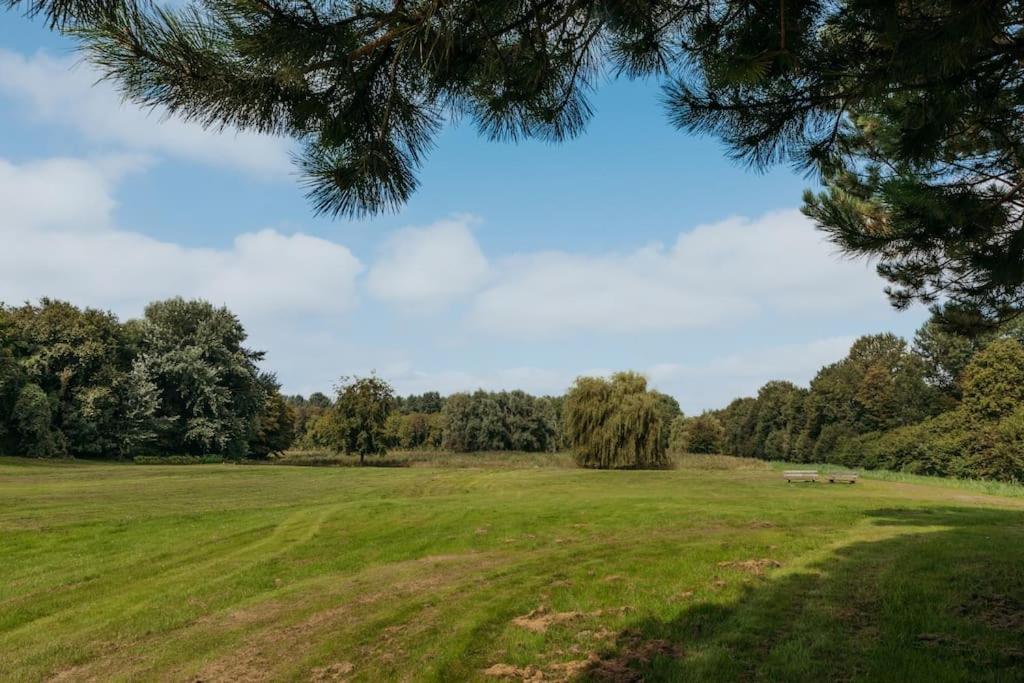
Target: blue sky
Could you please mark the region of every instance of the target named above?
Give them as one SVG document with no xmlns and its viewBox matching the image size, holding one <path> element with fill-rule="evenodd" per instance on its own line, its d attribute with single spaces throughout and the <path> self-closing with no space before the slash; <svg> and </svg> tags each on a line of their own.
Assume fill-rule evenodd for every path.
<svg viewBox="0 0 1024 683">
<path fill-rule="evenodd" d="M 177 294 L 204 297 L 236 310 L 289 392 L 328 390 L 339 375 L 376 370 L 402 391 L 520 388 L 539 393 L 560 393 L 577 375 L 629 368 L 647 373 L 653 385 L 676 396 L 688 413 L 718 406 L 774 377 L 805 383 L 820 365 L 841 358 L 853 337 L 888 330 L 909 336 L 927 314 L 920 308 L 902 314 L 890 310 L 871 264 L 841 260 L 797 211 L 807 180 L 783 166 L 761 175 L 732 163 L 716 139 L 691 137 L 669 127 L 655 82 L 612 82 L 592 97 L 596 113 L 585 135 L 562 145 L 488 143 L 466 123 L 445 129 L 420 175 L 421 189 L 400 213 L 356 221 L 313 216 L 289 162 L 290 142 L 235 133 L 215 134 L 126 105 L 73 54 L 73 44 L 12 12 L 0 15 L 0 201 L 8 209 L 0 214 L 0 299 L 11 303 L 49 295 L 135 317 L 148 300 Z"/>
</svg>

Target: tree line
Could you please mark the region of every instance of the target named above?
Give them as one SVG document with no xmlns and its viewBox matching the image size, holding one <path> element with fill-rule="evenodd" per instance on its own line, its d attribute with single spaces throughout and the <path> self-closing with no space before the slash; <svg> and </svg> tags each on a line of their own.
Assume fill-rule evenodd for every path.
<svg viewBox="0 0 1024 683">
<path fill-rule="evenodd" d="M 441 449 L 459 452 L 494 451 L 552 452 L 580 444 L 578 436 L 564 429 L 567 414 L 572 424 L 588 404 L 579 392 L 601 386 L 602 380 L 582 380 L 567 397 L 534 396 L 522 391 L 474 391 L 442 396 L 437 392 L 398 397 L 381 377 L 342 378 L 332 398 L 318 391 L 308 396 L 282 396 L 276 377 L 258 367 L 265 354 L 246 346 L 247 334 L 240 320 L 227 308 L 176 298 L 148 304 L 141 318 L 121 322 L 113 313 L 48 299 L 20 306 L 0 305 L 0 452 L 34 457 L 135 458 L 159 462 L 161 458 L 264 458 L 292 447 L 333 450 L 367 457 L 395 449 Z M 667 395 L 648 391 L 640 376 L 628 375 L 630 391 L 606 391 L 603 399 L 615 402 L 627 396 L 633 417 L 655 411 L 636 425 L 653 429 L 648 436 L 655 445 L 637 452 L 643 463 L 660 463 L 668 443 L 668 424 L 681 413 L 677 402 Z M 605 446 L 601 461 L 614 467 L 629 464 L 632 456 L 611 454 Z M 639 408 L 630 394 L 643 394 L 646 403 Z M 623 374 L 609 386 L 620 387 L 627 376 Z M 614 448 L 638 445 L 628 438 Z M 621 432 L 623 423 L 609 428 Z"/>
<path fill-rule="evenodd" d="M 1012 321 L 993 331 L 967 337 L 946 321 L 950 311 L 939 309 L 916 333 L 912 344 L 892 334 L 867 335 L 855 341 L 846 357 L 821 369 L 806 388 L 784 381 L 767 382 L 754 397 L 737 398 L 724 408 L 673 424 L 674 446 L 693 452 L 722 452 L 743 457 L 800 462 L 827 462 L 853 467 L 880 468 L 935 475 L 1024 482 L 1024 321 Z"/>
<path fill-rule="evenodd" d="M 856 339 L 845 358 L 822 368 L 805 388 L 786 381 L 769 381 L 753 397 L 737 398 L 724 408 L 687 418 L 674 398 L 649 388 L 643 376 L 625 371 L 608 378 L 580 377 L 563 396 L 534 396 L 522 391 L 485 391 L 397 396 L 385 380 L 375 376 L 342 378 L 333 395 L 283 396 L 275 376 L 259 368 L 263 353 L 246 347 L 247 333 L 238 318 L 226 308 L 176 298 L 149 304 L 141 318 L 121 322 L 111 313 L 47 299 L 17 307 L 0 305 L 0 452 L 39 457 L 113 458 L 187 456 L 261 459 L 290 448 L 327 449 L 367 458 L 395 449 L 439 449 L 461 452 L 493 451 L 572 452 L 581 466 L 604 468 L 665 467 L 671 450 L 801 462 L 822 462 L 936 475 L 1024 481 L 1024 319 L 968 337 L 948 321 L 956 310 L 938 308 L 910 342 L 889 333 Z"/>
<path fill-rule="evenodd" d="M 298 445 L 307 448 L 323 448 L 359 456 L 361 462 L 396 448 L 426 448 L 465 452 L 498 451 L 550 452 L 565 449 L 572 450 L 580 466 L 598 468 L 656 468 L 668 466 L 669 427 L 682 413 L 676 400 L 668 395 L 648 389 L 645 377 L 628 371 L 606 378 L 580 377 L 563 397 L 536 397 L 522 391 L 462 392 L 443 397 L 436 392 L 397 398 L 389 384 L 378 376 L 342 378 L 333 403 L 322 394 L 286 399 L 296 410 Z"/>
<path fill-rule="evenodd" d="M 291 445 L 294 414 L 280 394 L 277 379 L 257 367 L 264 355 L 245 346 L 247 335 L 238 318 L 228 310 L 203 302 L 177 298 L 148 304 L 141 319 L 122 322 L 111 313 L 47 299 L 17 307 L 0 306 L 0 451 L 30 456 L 126 458 L 138 455 L 214 454 L 229 458 L 264 457 Z"/>
<path fill-rule="evenodd" d="M 565 425 L 566 403 L 572 393 L 565 396 L 534 396 L 521 390 L 505 391 L 478 390 L 442 396 L 436 391 L 402 397 L 391 395 L 385 400 L 390 404 L 379 427 L 380 435 L 373 439 L 387 449 L 437 449 L 458 452 L 507 451 L 530 452 L 555 452 L 569 448 L 570 440 Z M 301 396 L 291 396 L 286 399 L 296 414 L 296 448 L 308 449 L 336 448 L 340 442 L 337 435 L 338 401 L 344 398 L 346 382 L 361 381 L 354 378 L 345 381 L 334 401 L 321 393 L 314 393 L 307 399 Z M 654 433 L 663 448 L 668 446 L 668 426 L 675 417 L 682 414 L 677 401 L 666 394 L 650 391 L 652 403 L 660 421 Z"/>
</svg>

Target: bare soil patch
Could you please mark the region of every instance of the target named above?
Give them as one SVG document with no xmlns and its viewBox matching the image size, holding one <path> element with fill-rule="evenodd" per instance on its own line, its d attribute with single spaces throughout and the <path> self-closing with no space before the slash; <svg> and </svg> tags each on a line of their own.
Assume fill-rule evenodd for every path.
<svg viewBox="0 0 1024 683">
<path fill-rule="evenodd" d="M 561 612 L 553 612 L 545 607 L 540 607 L 524 615 L 513 619 L 512 622 L 515 625 L 537 633 L 544 633 L 551 625 L 564 623 L 584 617 L 586 613 L 577 611 Z"/>
<path fill-rule="evenodd" d="M 647 639 L 637 633 L 629 631 L 623 633 L 620 639 L 621 646 L 619 652 L 605 657 L 598 657 L 590 662 L 585 670 L 597 680 L 619 683 L 643 680 L 643 675 L 636 669 L 649 663 L 657 657 L 679 658 L 683 656 L 682 650 L 676 645 L 664 639 Z"/>
<path fill-rule="evenodd" d="M 767 570 L 783 566 L 779 561 L 767 558 L 753 559 L 738 561 L 731 561 L 719 562 L 717 566 L 732 568 L 747 572 L 757 576 L 761 576 L 765 574 Z"/>
<path fill-rule="evenodd" d="M 354 667 L 351 662 L 338 662 L 328 666 L 315 668 L 310 673 L 310 682 L 323 683 L 343 681 L 347 680 L 347 676 L 352 673 Z"/>
<path fill-rule="evenodd" d="M 975 594 L 965 603 L 957 608 L 957 613 L 977 620 L 994 629 L 1004 631 L 1024 631 L 1024 603 L 1014 597 L 1006 595 L 987 595 Z"/>
<path fill-rule="evenodd" d="M 588 617 L 596 617 L 617 614 L 623 614 L 630 611 L 630 607 L 624 607 L 600 609 L 589 612 L 576 611 L 556 612 L 545 606 L 541 606 L 524 615 L 517 617 L 512 620 L 513 625 L 538 633 L 545 633 L 550 626 L 565 623 Z"/>
</svg>

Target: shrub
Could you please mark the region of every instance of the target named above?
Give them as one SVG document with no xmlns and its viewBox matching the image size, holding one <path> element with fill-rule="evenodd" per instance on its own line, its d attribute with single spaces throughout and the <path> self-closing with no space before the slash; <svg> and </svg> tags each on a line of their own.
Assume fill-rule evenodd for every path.
<svg viewBox="0 0 1024 683">
<path fill-rule="evenodd" d="M 706 413 L 699 416 L 688 419 L 685 426 L 685 443 L 687 452 L 701 454 L 714 454 L 722 451 L 725 432 L 721 422 L 713 415 Z"/>
<path fill-rule="evenodd" d="M 837 423 L 824 426 L 813 446 L 813 461 L 839 462 L 836 458 L 840 445 L 857 436 L 856 431 L 848 423 Z M 851 465 L 845 461 L 840 463 L 849 466 Z"/>
<path fill-rule="evenodd" d="M 1015 482 L 1024 482 L 1024 407 L 1019 409 L 989 428 L 976 433 L 975 439 L 977 446 L 968 453 L 964 461 L 964 468 L 972 476 L 981 478 Z"/>
</svg>

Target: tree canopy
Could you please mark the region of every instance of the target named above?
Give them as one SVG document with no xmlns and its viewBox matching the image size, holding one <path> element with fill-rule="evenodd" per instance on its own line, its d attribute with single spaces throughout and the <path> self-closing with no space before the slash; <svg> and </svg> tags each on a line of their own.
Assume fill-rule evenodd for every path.
<svg viewBox="0 0 1024 683">
<path fill-rule="evenodd" d="M 247 456 L 260 450 L 257 440 L 268 445 L 265 454 L 290 445 L 292 415 L 277 404 L 278 386 L 273 376 L 261 374 L 256 365 L 263 355 L 244 346 L 247 332 L 232 312 L 201 301 L 174 299 L 149 304 L 142 319 L 121 322 L 112 313 L 43 298 L 37 305 L 0 306 L 0 450 L 37 456 L 120 457 L 154 454 Z"/>
<path fill-rule="evenodd" d="M 913 347 L 892 334 L 867 335 L 855 341 L 846 357 L 821 369 L 805 389 L 786 382 L 768 381 L 754 397 L 735 399 L 726 408 L 711 413 L 723 424 L 722 450 L 731 455 L 803 462 L 834 462 L 850 467 L 882 468 L 934 475 L 1024 481 L 1024 347 L 1020 339 L 1022 325 L 1017 319 L 989 333 L 968 338 L 947 327 L 940 310 L 918 330 Z M 675 428 L 673 443 L 684 450 L 696 451 L 687 440 L 687 420 Z"/>
<path fill-rule="evenodd" d="M 368 377 L 343 377 L 338 385 L 336 398 L 328 414 L 329 428 L 329 445 L 339 452 L 358 455 L 362 464 L 367 455 L 382 455 L 388 450 L 387 427 L 388 416 L 394 411 L 394 392 L 390 385 L 381 378 L 372 375 Z"/>
<path fill-rule="evenodd" d="M 655 468 L 667 466 L 667 439 L 663 437 L 667 429 L 663 427 L 664 403 L 656 392 L 648 391 L 645 377 L 631 372 L 620 372 L 607 379 L 595 377 L 579 377 L 566 395 L 564 407 L 565 436 L 579 466 L 602 469 L 625 468 Z"/>
</svg>

